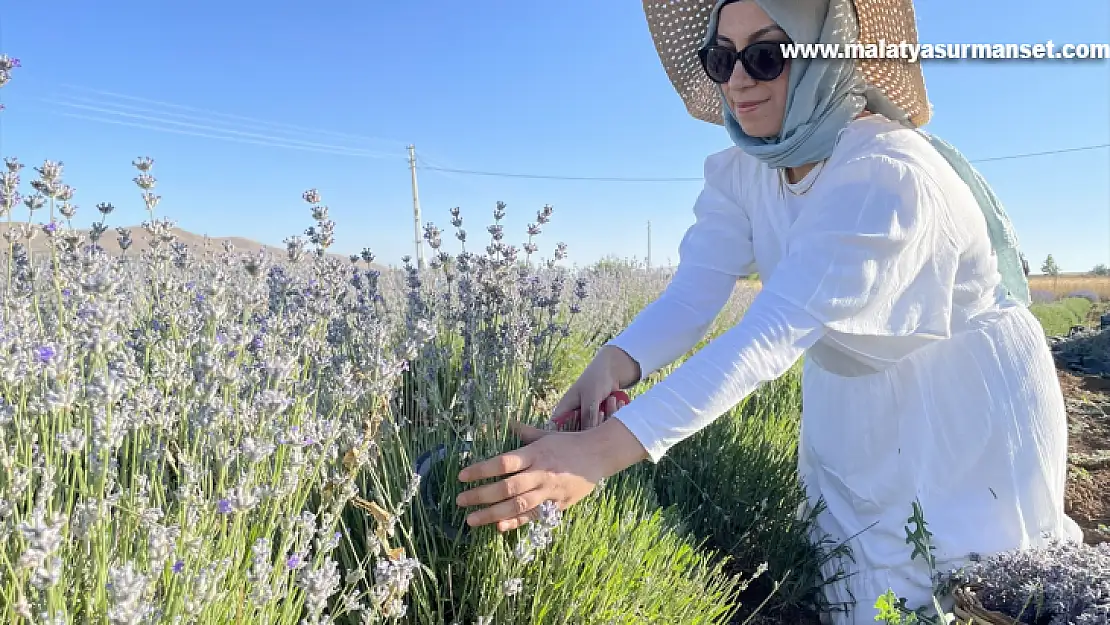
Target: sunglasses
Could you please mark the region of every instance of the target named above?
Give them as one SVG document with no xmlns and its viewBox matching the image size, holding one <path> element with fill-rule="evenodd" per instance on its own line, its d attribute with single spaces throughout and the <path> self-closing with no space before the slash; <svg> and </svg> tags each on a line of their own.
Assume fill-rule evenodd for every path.
<svg viewBox="0 0 1110 625">
<path fill-rule="evenodd" d="M 713 82 L 723 84 L 729 81 L 738 60 L 748 75 L 756 81 L 770 81 L 779 77 L 784 70 L 787 62 L 781 47 L 786 42 L 770 41 L 761 41 L 749 45 L 738 51 L 722 45 L 710 45 L 699 49 L 699 55 L 704 71 Z"/>
</svg>

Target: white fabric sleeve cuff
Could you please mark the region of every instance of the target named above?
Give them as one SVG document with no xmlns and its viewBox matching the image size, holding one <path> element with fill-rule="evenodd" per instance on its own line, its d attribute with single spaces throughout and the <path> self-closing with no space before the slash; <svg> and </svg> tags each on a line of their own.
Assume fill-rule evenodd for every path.
<svg viewBox="0 0 1110 625">
<path fill-rule="evenodd" d="M 764 382 L 775 379 L 785 373 L 826 331 L 817 319 L 773 293 L 761 292 L 738 324 L 711 342 L 667 377 L 614 414 L 642 444 L 653 462 L 659 462 L 671 447 L 701 430 L 732 408 Z M 662 329 L 656 338 L 661 340 L 667 333 Z"/>
<path fill-rule="evenodd" d="M 640 381 L 656 371 L 670 364 L 689 351 L 704 337 L 710 326 L 729 299 L 737 283 L 737 276 L 702 267 L 680 264 L 674 276 L 660 297 L 641 311 L 627 328 L 607 343 L 623 350 L 638 364 L 641 372 Z"/>
</svg>

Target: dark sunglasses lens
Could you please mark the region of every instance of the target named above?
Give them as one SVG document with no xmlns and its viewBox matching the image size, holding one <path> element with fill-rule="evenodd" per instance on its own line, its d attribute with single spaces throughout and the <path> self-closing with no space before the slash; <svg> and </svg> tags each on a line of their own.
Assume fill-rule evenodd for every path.
<svg viewBox="0 0 1110 625">
<path fill-rule="evenodd" d="M 782 52 L 781 44 L 777 42 L 761 42 L 749 46 L 742 51 L 742 62 L 749 75 L 756 80 L 766 81 L 775 79 L 780 75 L 785 66 L 785 58 Z"/>
<path fill-rule="evenodd" d="M 710 79 L 718 83 L 725 83 L 729 81 L 737 59 L 737 53 L 730 49 L 719 46 L 713 46 L 705 50 L 703 57 L 703 62 L 705 70 Z"/>
</svg>

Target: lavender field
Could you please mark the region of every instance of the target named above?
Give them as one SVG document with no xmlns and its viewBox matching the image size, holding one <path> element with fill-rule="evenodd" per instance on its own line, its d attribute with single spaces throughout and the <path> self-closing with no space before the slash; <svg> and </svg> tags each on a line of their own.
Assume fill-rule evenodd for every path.
<svg viewBox="0 0 1110 625">
<path fill-rule="evenodd" d="M 306 237 L 289 237 L 285 256 L 233 249 L 194 250 L 176 240 L 172 220 L 159 215 L 154 161 L 136 159 L 136 201 L 145 203 L 150 218 L 136 231 L 113 229 L 107 204 L 91 234 L 72 231 L 73 196 L 58 162 L 28 168 L 8 157 L 1 186 L 7 227 L 0 363 L 0 543 L 0 615 L 5 623 L 453 623 L 727 622 L 747 592 L 761 601 L 781 582 L 765 610 L 792 609 L 810 599 L 816 557 L 806 542 L 806 524 L 793 518 L 802 495 L 792 480 L 796 393 L 789 383 L 760 393 L 734 419 L 757 418 L 744 430 L 724 422 L 659 466 L 643 466 L 603 486 L 591 500 L 515 533 L 467 528 L 454 502 L 460 465 L 517 445 L 505 427 L 511 418 L 539 424 L 596 349 L 666 285 L 668 274 L 616 262 L 576 269 L 556 243 L 546 263 L 535 260 L 552 209 L 543 207 L 515 246 L 500 224 L 507 207 L 495 206 L 480 236 L 467 235 L 460 210 L 447 211 L 451 234 L 429 224 L 425 238 L 435 255 L 427 269 L 382 270 L 369 250 L 348 259 L 327 253 L 336 228 L 318 191 L 305 191 Z M 735 322 L 756 290 L 742 283 L 719 323 Z M 736 437 L 735 459 L 709 463 L 722 435 Z M 123 253 L 108 254 L 101 243 L 113 236 Z M 48 242 L 47 253 L 27 253 L 34 239 Z M 749 477 L 753 463 L 773 470 Z"/>
<path fill-rule="evenodd" d="M 660 465 L 635 466 L 568 511 L 547 510 L 542 521 L 509 533 L 467 526 L 455 501 L 460 466 L 519 445 L 507 428 L 510 419 L 543 424 L 560 396 L 597 350 L 665 287 L 670 274 L 618 261 L 576 267 L 563 244 L 541 240 L 554 209 L 541 206 L 525 233 L 504 232 L 502 203 L 477 213 L 443 210 L 444 229 L 428 223 L 424 235 L 432 257 L 428 267 L 385 268 L 369 249 L 345 258 L 331 250 L 336 229 L 320 191 L 302 194 L 306 230 L 287 239 L 285 252 L 194 244 L 160 210 L 154 158 L 134 159 L 135 201 L 148 215 L 139 228 L 112 224 L 113 205 L 76 196 L 60 160 L 27 165 L 8 155 L 0 172 L 3 284 L 0 362 L 0 621 L 13 624 L 360 623 L 726 623 L 744 613 L 792 615 L 813 601 L 823 551 L 810 544 L 808 519 L 795 519 L 803 498 L 793 472 L 799 394 L 793 377 L 762 391 Z M 759 287 L 742 282 L 710 335 L 737 320 Z M 77 231 L 78 203 L 95 206 L 93 228 Z M 0 55 L 0 86 L 7 84 L 19 61 Z"/>
<path fill-rule="evenodd" d="M 502 224 L 509 206 L 444 210 L 424 231 L 432 262 L 420 270 L 406 257 L 397 270 L 383 267 L 370 249 L 348 257 L 331 253 L 336 225 L 319 190 L 303 192 L 305 232 L 286 239 L 286 252 L 191 245 L 180 239 L 171 216 L 160 214 L 155 160 L 136 158 L 133 201 L 145 207 L 148 217 L 138 229 L 114 225 L 110 203 L 96 204 L 97 220 L 90 232 L 73 229 L 77 200 L 60 161 L 26 165 L 7 156 L 0 177 L 2 291 L 0 327 L 0 622 L 15 624 L 417 624 L 806 623 L 820 606 L 820 589 L 847 551 L 812 534 L 813 517 L 797 514 L 806 499 L 795 474 L 801 367 L 762 388 L 710 427 L 675 448 L 663 462 L 633 467 L 566 512 L 547 509 L 541 521 L 503 535 L 491 528 L 469 528 L 455 502 L 460 467 L 517 446 L 509 421 L 540 424 L 595 352 L 665 288 L 671 273 L 616 260 L 578 267 L 565 246 L 542 237 L 556 211 L 541 206 L 524 233 L 506 232 Z M 741 282 L 705 340 L 737 322 L 758 291 L 758 282 Z M 0 60 L 0 86 L 15 65 L 4 55 Z M 669 368 L 631 391 L 641 393 Z"/>
</svg>

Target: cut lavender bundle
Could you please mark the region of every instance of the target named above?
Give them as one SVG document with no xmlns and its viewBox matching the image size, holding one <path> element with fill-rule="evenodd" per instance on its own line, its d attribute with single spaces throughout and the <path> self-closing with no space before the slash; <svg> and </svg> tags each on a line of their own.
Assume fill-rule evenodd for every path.
<svg viewBox="0 0 1110 625">
<path fill-rule="evenodd" d="M 1095 546 L 1067 541 L 1054 541 L 1045 547 L 1026 550 L 1004 552 L 984 558 L 951 576 L 950 584 L 954 586 L 971 586 L 983 608 L 1005 614 L 1029 625 L 1096 625 L 1110 622 L 1110 542 Z"/>
</svg>

